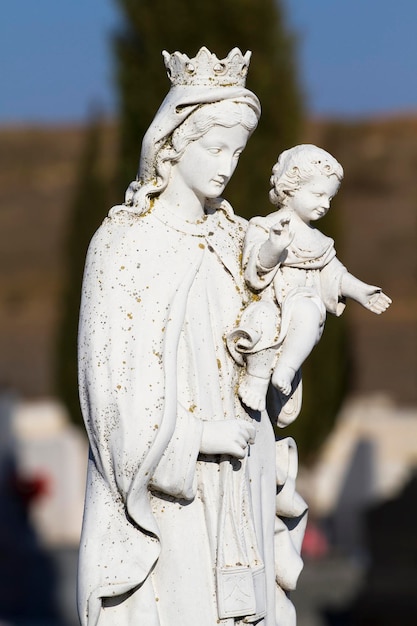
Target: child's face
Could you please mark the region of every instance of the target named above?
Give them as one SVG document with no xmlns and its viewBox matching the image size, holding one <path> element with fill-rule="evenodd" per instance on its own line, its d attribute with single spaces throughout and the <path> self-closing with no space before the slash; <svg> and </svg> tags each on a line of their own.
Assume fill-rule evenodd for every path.
<svg viewBox="0 0 417 626">
<path fill-rule="evenodd" d="M 328 176 L 322 175 L 312 176 L 308 181 L 301 183 L 300 189 L 296 190 L 287 200 L 286 207 L 295 212 L 303 222 L 308 223 L 319 219 L 327 213 L 330 207 L 330 203 L 332 199 L 337 193 L 340 183 L 338 179 L 335 175 Z"/>
</svg>

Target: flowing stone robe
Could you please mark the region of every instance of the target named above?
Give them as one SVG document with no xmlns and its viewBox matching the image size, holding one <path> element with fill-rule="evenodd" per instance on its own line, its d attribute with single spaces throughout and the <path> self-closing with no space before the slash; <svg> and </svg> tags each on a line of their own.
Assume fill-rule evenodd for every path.
<svg viewBox="0 0 417 626">
<path fill-rule="evenodd" d="M 296 620 L 286 592 L 294 587 L 302 564 L 299 553 L 304 528 L 306 505 L 293 489 L 297 466 L 295 444 L 288 439 L 276 443 L 271 422 L 266 412 L 249 414 L 240 403 L 236 391 L 240 369 L 227 350 L 225 336 L 235 325 L 246 299 L 240 260 L 246 222 L 235 216 L 225 200 L 210 208 L 202 221 L 191 224 L 157 206 L 141 215 L 121 211 L 106 219 L 92 240 L 87 257 L 82 299 L 79 338 L 80 399 L 90 442 L 86 503 L 79 562 L 79 609 L 82 626 L 175 626 L 214 626 L 261 620 L 265 626 L 291 626 Z M 252 419 L 257 429 L 256 439 L 242 462 L 226 455 L 199 455 L 203 420 Z"/>
</svg>

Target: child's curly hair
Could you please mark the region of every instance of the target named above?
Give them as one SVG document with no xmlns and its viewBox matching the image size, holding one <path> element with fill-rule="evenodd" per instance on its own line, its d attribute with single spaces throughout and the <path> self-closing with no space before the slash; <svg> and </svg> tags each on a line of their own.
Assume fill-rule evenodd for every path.
<svg viewBox="0 0 417 626">
<path fill-rule="evenodd" d="M 321 175 L 329 176 L 335 175 L 340 182 L 343 178 L 343 168 L 334 157 L 324 150 L 312 144 L 302 144 L 282 152 L 272 170 L 272 175 L 270 179 L 271 189 L 269 193 L 269 198 L 271 203 L 279 207 L 284 207 L 288 197 L 293 195 L 294 191 L 300 189 L 302 183 L 306 182 L 314 176 Z"/>
</svg>

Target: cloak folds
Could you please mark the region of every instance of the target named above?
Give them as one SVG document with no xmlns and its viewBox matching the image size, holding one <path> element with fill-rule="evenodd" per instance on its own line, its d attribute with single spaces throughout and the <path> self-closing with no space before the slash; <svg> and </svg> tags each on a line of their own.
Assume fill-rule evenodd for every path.
<svg viewBox="0 0 417 626">
<path fill-rule="evenodd" d="M 235 548 L 219 530 L 223 489 L 230 487 L 228 499 L 238 498 L 234 511 L 239 511 L 240 493 L 245 493 L 246 511 L 241 520 L 229 515 L 234 503 L 226 510 L 227 522 L 224 528 L 250 520 L 246 535 L 254 530 L 260 555 L 265 567 L 267 614 L 264 626 L 294 625 L 294 610 L 287 596 L 301 568 L 299 550 L 305 522 L 305 503 L 295 494 L 296 454 L 292 441 L 283 439 L 276 448 L 271 425 L 266 412 L 259 418 L 255 443 L 238 471 L 220 470 L 219 460 L 198 457 L 203 419 L 251 419 L 238 401 L 235 391 L 239 368 L 226 350 L 223 334 L 232 329 L 244 301 L 244 288 L 239 256 L 246 223 L 233 215 L 231 208 L 222 201 L 201 224 L 189 224 L 173 216 L 154 212 L 141 215 L 121 212 L 104 222 L 90 245 L 86 266 L 81 312 L 79 346 L 81 403 L 91 446 L 84 524 L 80 548 L 79 609 L 82 626 L 135 625 L 139 616 L 147 626 L 170 625 L 173 618 L 165 619 L 163 596 L 176 583 L 175 602 L 182 591 L 187 603 L 203 589 L 204 600 L 213 603 L 213 595 L 195 579 L 204 575 L 214 585 L 213 569 L 219 560 L 213 547 L 220 542 L 223 556 L 231 561 Z M 183 529 L 186 515 L 188 522 L 184 540 L 186 547 L 195 535 L 199 546 L 188 571 L 183 555 L 193 555 L 193 551 L 185 551 L 170 534 L 173 525 Z M 184 359 L 184 345 L 192 342 L 192 359 Z M 195 589 L 183 584 L 181 578 L 188 573 Z M 170 545 L 181 554 L 179 562 L 171 558 Z M 228 626 L 235 623 L 234 616 L 218 622 Z M 207 617 L 207 625 L 217 624 L 217 618 Z M 207 310 L 217 319 L 206 321 Z M 161 594 L 155 594 L 155 585 L 162 585 Z M 220 305 L 226 295 L 229 309 Z M 194 623 L 190 616 L 181 623 Z"/>
<path fill-rule="evenodd" d="M 80 613 L 85 624 L 96 624 L 100 616 L 103 598 L 120 597 L 144 585 L 158 558 L 160 547 L 160 533 L 150 506 L 150 489 L 160 491 L 172 497 L 193 500 L 196 488 L 196 465 L 201 441 L 202 419 L 220 419 L 236 417 L 232 372 L 237 370 L 223 347 L 222 323 L 208 323 L 199 331 L 198 291 L 195 287 L 204 254 L 210 259 L 214 284 L 224 285 L 223 291 L 231 291 L 230 324 L 239 310 L 244 297 L 239 252 L 244 231 L 243 220 L 234 217 L 230 207 L 224 203 L 227 210 L 214 211 L 203 224 L 191 225 L 171 215 L 166 219 L 160 214 L 136 215 L 122 212 L 105 221 L 90 245 L 86 266 L 81 311 L 79 345 L 80 397 L 91 446 L 85 516 L 80 556 Z M 191 332 L 190 342 L 195 344 L 195 353 L 201 347 L 194 336 L 201 335 L 206 343 L 213 334 L 217 346 L 203 350 L 202 363 L 193 368 L 199 373 L 192 392 L 184 391 L 188 384 L 183 371 L 191 357 L 180 352 L 186 332 Z M 199 278 L 199 292 L 204 292 L 206 281 Z M 146 600 L 147 607 L 155 603 L 155 596 Z M 216 390 L 219 378 L 223 380 L 223 388 Z M 222 309 L 216 304 L 212 309 L 221 313 Z M 190 318 L 193 307 L 197 309 Z"/>
<path fill-rule="evenodd" d="M 179 256 L 172 241 L 163 237 L 156 242 L 148 221 L 137 225 L 138 217 L 121 214 L 104 222 L 91 243 L 87 259 L 81 309 L 79 339 L 79 376 L 81 404 L 91 447 L 83 533 L 81 545 L 79 585 L 80 614 L 83 623 L 97 624 L 101 605 L 101 598 L 125 593 L 143 584 L 159 555 L 158 529 L 150 510 L 148 484 L 175 429 L 177 407 L 176 364 L 179 335 L 183 321 L 188 292 L 202 256 L 197 249 L 191 255 L 185 248 Z M 154 260 L 162 257 L 163 267 Z M 153 249 L 147 251 L 147 241 Z"/>
</svg>

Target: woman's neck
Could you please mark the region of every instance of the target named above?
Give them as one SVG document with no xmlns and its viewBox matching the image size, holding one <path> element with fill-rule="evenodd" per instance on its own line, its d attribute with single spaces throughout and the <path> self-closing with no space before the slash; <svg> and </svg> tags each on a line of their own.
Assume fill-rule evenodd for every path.
<svg viewBox="0 0 417 626">
<path fill-rule="evenodd" d="M 158 200 L 162 202 L 166 209 L 175 214 L 179 217 L 190 222 L 194 222 L 200 219 L 204 216 L 204 212 L 205 198 L 199 198 L 192 189 L 184 185 L 177 185 L 174 178 L 168 185 L 164 191 L 158 196 Z"/>
</svg>

